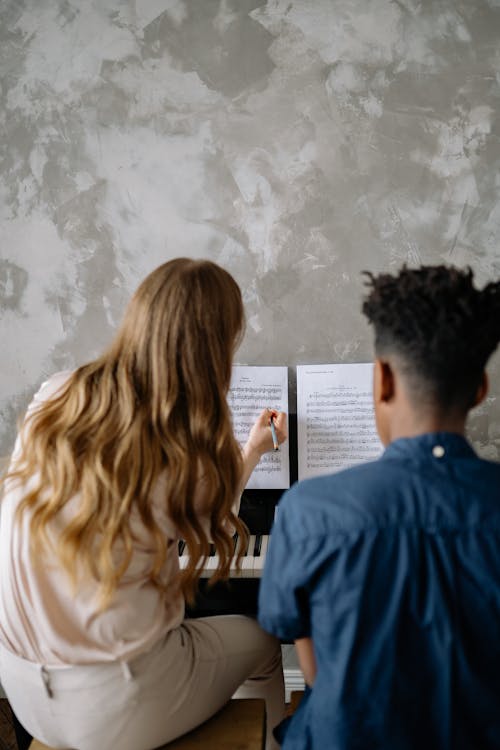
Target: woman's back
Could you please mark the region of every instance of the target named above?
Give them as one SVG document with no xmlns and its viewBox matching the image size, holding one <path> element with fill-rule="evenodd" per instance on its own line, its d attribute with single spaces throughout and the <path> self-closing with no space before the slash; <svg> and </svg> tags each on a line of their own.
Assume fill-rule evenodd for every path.
<svg viewBox="0 0 500 750">
<path fill-rule="evenodd" d="M 29 539 L 30 511 L 25 513 L 21 524 L 16 523 L 16 510 L 25 491 L 13 481 L 7 486 L 2 505 L 2 521 L 0 528 L 0 639 L 7 647 L 31 661 L 49 664 L 84 664 L 119 659 L 129 659 L 149 649 L 168 629 L 177 627 L 184 618 L 184 600 L 180 590 L 169 589 L 168 582 L 174 580 L 179 568 L 176 544 L 172 543 L 168 548 L 161 575 L 168 593 L 163 594 L 148 581 L 154 550 L 151 537 L 135 511 L 131 520 L 134 537 L 134 552 L 129 566 L 113 595 L 110 606 L 100 612 L 98 606 L 98 588 L 95 581 L 85 577 L 81 570 L 76 590 L 54 554 L 45 549 L 43 559 L 31 554 Z M 165 538 L 175 540 L 177 536 L 175 527 L 165 513 L 163 479 L 161 475 L 153 492 L 152 502 L 155 518 Z M 71 373 L 57 373 L 42 385 L 29 408 L 29 413 L 49 399 L 66 383 Z M 55 538 L 77 513 L 80 497 L 76 494 L 51 523 L 50 533 Z M 115 551 L 118 560 L 121 551 L 118 545 Z"/>
</svg>

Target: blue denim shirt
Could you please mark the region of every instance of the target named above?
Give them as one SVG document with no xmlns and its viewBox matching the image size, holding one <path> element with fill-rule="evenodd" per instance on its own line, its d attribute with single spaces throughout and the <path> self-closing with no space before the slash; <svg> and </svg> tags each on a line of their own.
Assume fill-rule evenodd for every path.
<svg viewBox="0 0 500 750">
<path fill-rule="evenodd" d="M 310 635 L 313 640 L 318 669 L 315 683 L 286 729 L 283 750 L 491 750 L 500 748 L 500 464 L 480 460 L 463 437 L 449 433 L 435 433 L 393 442 L 378 461 L 296 484 L 281 500 L 260 589 L 259 620 L 264 629 L 287 641 Z"/>
</svg>

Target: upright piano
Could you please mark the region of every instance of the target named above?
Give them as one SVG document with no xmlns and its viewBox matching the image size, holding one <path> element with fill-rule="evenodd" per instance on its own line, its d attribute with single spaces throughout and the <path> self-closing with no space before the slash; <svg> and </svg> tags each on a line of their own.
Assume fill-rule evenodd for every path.
<svg viewBox="0 0 500 750">
<path fill-rule="evenodd" d="M 209 560 L 207 569 L 199 582 L 198 592 L 194 606 L 187 609 L 187 617 L 198 617 L 222 614 L 243 614 L 255 617 L 257 610 L 258 594 L 260 579 L 264 564 L 277 506 L 282 495 L 286 490 L 267 489 L 261 490 L 244 490 L 242 497 L 239 516 L 248 527 L 250 534 L 250 542 L 240 570 L 231 571 L 229 580 L 208 586 L 211 565 Z M 297 480 L 297 441 L 296 437 L 297 423 L 296 415 L 289 414 L 290 484 Z M 183 566 L 182 553 L 179 560 Z"/>
</svg>

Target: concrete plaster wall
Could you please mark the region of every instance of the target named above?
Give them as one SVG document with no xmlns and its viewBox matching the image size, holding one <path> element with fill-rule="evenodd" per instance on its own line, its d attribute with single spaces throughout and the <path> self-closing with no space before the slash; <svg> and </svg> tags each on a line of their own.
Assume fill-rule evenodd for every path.
<svg viewBox="0 0 500 750">
<path fill-rule="evenodd" d="M 164 260 L 180 255 L 211 258 L 231 270 L 243 289 L 248 321 L 247 333 L 237 360 L 250 364 L 368 361 L 372 355 L 371 335 L 359 311 L 362 292 L 361 269 L 396 270 L 403 262 L 471 264 L 480 284 L 500 276 L 500 0 L 84 0 L 0 0 L 0 454 L 8 452 L 13 443 L 16 421 L 36 387 L 50 373 L 91 359 L 110 341 L 128 298 L 143 276 Z M 471 420 L 470 435 L 482 454 L 500 460 L 500 356 L 491 363 L 491 394 Z"/>
</svg>

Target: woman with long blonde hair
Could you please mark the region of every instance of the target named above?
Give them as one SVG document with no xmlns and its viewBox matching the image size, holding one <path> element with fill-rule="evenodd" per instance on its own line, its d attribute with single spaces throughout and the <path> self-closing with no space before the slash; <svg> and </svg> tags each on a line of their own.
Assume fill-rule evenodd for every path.
<svg viewBox="0 0 500 750">
<path fill-rule="evenodd" d="M 84 750 L 150 750 L 186 732 L 212 715 L 240 688 L 239 695 L 266 697 L 269 730 L 283 717 L 284 695 L 279 642 L 262 631 L 254 620 L 239 615 L 184 620 L 185 601 L 191 602 L 212 543 L 220 560 L 213 579 L 228 578 L 236 531 L 243 550 L 247 532 L 237 515 L 240 494 L 263 453 L 273 448 L 268 415 L 264 411 L 253 427 L 243 451 L 235 440 L 227 400 L 233 355 L 243 332 L 244 318 L 240 289 L 226 270 L 206 260 L 175 259 L 160 266 L 142 282 L 128 306 L 121 326 L 107 353 L 71 373 L 60 373 L 44 383 L 29 407 L 4 481 L 0 533 L 0 679 L 18 720 L 34 736 L 51 746 Z M 178 540 L 185 540 L 190 555 L 187 570 L 179 571 Z M 276 416 L 278 440 L 286 439 L 286 415 Z M 276 747 L 269 731 L 268 748 Z"/>
</svg>

